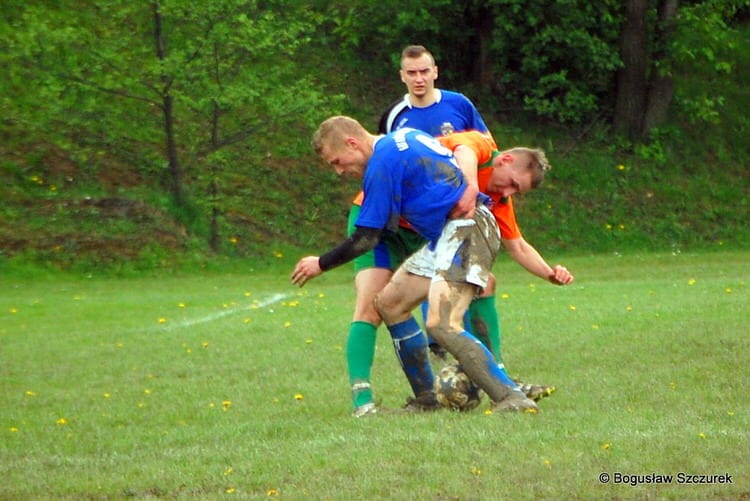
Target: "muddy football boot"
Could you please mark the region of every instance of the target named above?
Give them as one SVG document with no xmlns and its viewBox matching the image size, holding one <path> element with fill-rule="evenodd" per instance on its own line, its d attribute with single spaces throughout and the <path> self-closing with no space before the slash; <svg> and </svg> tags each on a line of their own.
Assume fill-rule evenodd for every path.
<svg viewBox="0 0 750 501">
<path fill-rule="evenodd" d="M 493 413 L 508 412 L 517 412 L 538 413 L 539 409 L 535 402 L 519 390 L 515 390 L 502 400 L 493 402 L 490 409 Z"/>
</svg>

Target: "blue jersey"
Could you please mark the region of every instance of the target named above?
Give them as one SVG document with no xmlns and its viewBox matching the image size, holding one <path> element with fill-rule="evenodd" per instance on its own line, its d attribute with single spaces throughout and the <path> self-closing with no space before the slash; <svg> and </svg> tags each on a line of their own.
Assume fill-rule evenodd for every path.
<svg viewBox="0 0 750 501">
<path fill-rule="evenodd" d="M 415 231 L 431 242 L 436 241 L 440 235 L 452 208 L 461 197 L 466 188 L 463 176 L 452 153 L 431 136 L 412 128 L 402 128 L 377 140 L 365 171 L 363 185 L 365 194 L 360 213 L 355 224 L 362 227 L 393 230 L 398 229 L 400 216 L 410 223 Z"/>
<path fill-rule="evenodd" d="M 401 100 L 391 105 L 381 118 L 379 129 L 379 133 L 388 133 L 404 127 L 409 127 L 425 131 L 436 137 L 464 131 L 475 130 L 485 133 L 489 133 L 487 127 L 473 103 L 464 95 L 456 92 L 444 90 L 438 90 L 438 100 L 431 105 L 423 108 L 411 106 L 408 94 Z"/>
</svg>

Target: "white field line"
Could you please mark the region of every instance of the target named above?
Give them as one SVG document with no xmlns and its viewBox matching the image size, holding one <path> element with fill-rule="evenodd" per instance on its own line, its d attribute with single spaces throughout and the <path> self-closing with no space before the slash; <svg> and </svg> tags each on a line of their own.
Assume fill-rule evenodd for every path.
<svg viewBox="0 0 750 501">
<path fill-rule="evenodd" d="M 165 330 L 173 330 L 177 328 L 183 328 L 205 323 L 212 322 L 227 316 L 254 309 L 266 307 L 281 301 L 291 296 L 293 294 L 287 294 L 277 293 L 260 302 L 255 302 L 250 305 L 246 306 L 224 309 L 215 313 L 192 319 L 186 319 L 176 323 L 161 327 Z"/>
</svg>

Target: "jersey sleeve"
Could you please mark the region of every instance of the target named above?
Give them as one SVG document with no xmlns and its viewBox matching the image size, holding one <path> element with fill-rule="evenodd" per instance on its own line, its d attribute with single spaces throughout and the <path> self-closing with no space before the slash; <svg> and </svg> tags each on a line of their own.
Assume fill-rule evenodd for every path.
<svg viewBox="0 0 750 501">
<path fill-rule="evenodd" d="M 467 98 L 466 99 L 470 109 L 466 112 L 471 118 L 471 129 L 484 133 L 489 134 L 489 130 L 474 104 Z"/>
<path fill-rule="evenodd" d="M 391 132 L 396 118 L 403 112 L 404 108 L 403 104 L 405 100 L 402 98 L 391 103 L 381 116 L 378 125 L 378 134 L 387 134 Z"/>
<path fill-rule="evenodd" d="M 477 161 L 479 166 L 488 163 L 492 158 L 492 153 L 498 149 L 493 139 L 489 136 L 476 131 L 470 131 L 466 132 L 459 132 L 437 138 L 441 143 L 454 152 L 459 145 L 467 146 L 472 149 L 477 156 Z"/>
<path fill-rule="evenodd" d="M 400 196 L 400 186 L 393 177 L 393 173 L 388 169 L 387 162 L 381 160 L 374 155 L 368 163 L 363 185 L 364 198 L 361 205 L 361 211 L 354 226 L 370 228 L 385 229 L 395 231 L 398 227 L 398 222 L 401 208 L 393 206 Z"/>
<path fill-rule="evenodd" d="M 522 235 L 516 219 L 512 199 L 513 198 L 509 197 L 506 199 L 501 199 L 492 206 L 492 212 L 497 222 L 501 234 L 501 238 L 505 240 L 513 240 L 521 237 Z"/>
<path fill-rule="evenodd" d="M 352 201 L 352 204 L 355 205 L 361 206 L 364 198 L 364 191 L 360 190 L 357 194 Z"/>
</svg>

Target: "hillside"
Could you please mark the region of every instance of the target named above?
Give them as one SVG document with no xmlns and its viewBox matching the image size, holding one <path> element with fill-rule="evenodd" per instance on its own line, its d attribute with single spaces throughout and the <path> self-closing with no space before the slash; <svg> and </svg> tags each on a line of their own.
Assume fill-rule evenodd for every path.
<svg viewBox="0 0 750 501">
<path fill-rule="evenodd" d="M 283 255 L 319 252 L 343 238 L 350 201 L 359 186 L 355 180 L 340 180 L 310 152 L 311 120 L 293 121 L 291 128 L 269 127 L 239 143 L 231 155 L 217 155 L 213 164 L 184 144 L 186 158 L 192 158 L 190 182 L 185 187 L 188 204 L 176 207 L 166 187 L 163 160 L 140 155 L 139 143 L 119 145 L 120 136 L 84 144 L 80 151 L 54 130 L 39 131 L 25 123 L 6 119 L 0 132 L 0 266 L 26 265 L 79 270 L 101 269 L 138 270 L 198 265 L 236 258 L 262 264 Z M 750 103 L 750 26 L 737 39 L 740 58 L 729 77 L 721 79 L 708 67 L 704 74 L 683 76 L 679 84 L 700 94 L 707 87 L 722 97 L 720 102 L 706 104 L 707 117 L 697 117 L 676 108 L 669 123 L 655 131 L 649 141 L 634 145 L 615 136 L 606 123 L 562 125 L 520 113 L 482 112 L 500 146 L 525 145 L 544 148 L 554 167 L 541 189 L 515 199 L 520 224 L 526 238 L 547 255 L 559 253 L 585 254 L 651 250 L 680 251 L 750 246 L 750 145 L 747 141 Z M 315 113 L 351 113 L 373 130 L 381 110 L 404 88 L 390 71 L 363 78 L 359 66 L 338 68 L 346 63 L 322 58 L 308 64 L 324 64 L 319 73 L 336 75 L 347 70 L 353 78 L 331 79 L 326 93 L 337 97 Z M 479 109 L 493 110 L 493 102 L 477 99 Z M 69 137 L 76 137 L 80 130 L 70 127 Z"/>
<path fill-rule="evenodd" d="M 680 251 L 696 249 L 750 246 L 750 170 L 747 165 L 728 163 L 721 159 L 691 163 L 657 163 L 638 155 L 615 152 L 594 142 L 581 143 L 554 131 L 544 130 L 516 139 L 514 129 L 495 127 L 495 135 L 510 140 L 545 144 L 554 169 L 541 189 L 516 199 L 521 226 L 527 239 L 547 254 L 618 252 L 631 249 Z M 0 170 L 2 213 L 0 224 L 0 251 L 6 261 L 35 263 L 58 268 L 123 268 L 146 269 L 178 266 L 180 262 L 209 260 L 218 256 L 209 250 L 205 233 L 198 224 L 190 227 L 171 211 L 162 191 L 115 163 L 91 179 L 80 179 L 77 165 L 48 151 L 42 156 L 37 148 L 38 159 L 32 164 L 20 158 Z M 225 237 L 219 255 L 266 261 L 284 252 L 316 252 L 338 241 L 344 232 L 349 199 L 357 183 L 338 181 L 311 156 L 298 162 L 303 174 L 297 182 L 258 185 L 247 196 L 247 204 L 224 216 L 236 230 Z M 315 192 L 322 181 L 331 185 L 326 195 Z"/>
</svg>

